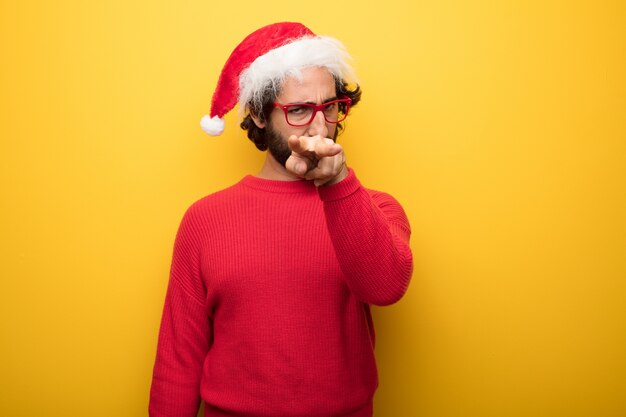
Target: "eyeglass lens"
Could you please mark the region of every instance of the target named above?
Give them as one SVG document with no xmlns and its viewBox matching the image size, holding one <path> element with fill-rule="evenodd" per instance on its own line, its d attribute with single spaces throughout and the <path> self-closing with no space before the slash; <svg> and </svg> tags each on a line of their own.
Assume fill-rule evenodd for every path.
<svg viewBox="0 0 626 417">
<path fill-rule="evenodd" d="M 314 116 L 315 105 L 305 104 L 299 105 L 290 105 L 285 113 L 286 113 L 288 123 L 295 125 L 304 125 L 310 123 Z M 345 105 L 340 106 L 338 102 L 331 102 L 324 106 L 322 110 L 325 120 L 330 123 L 336 123 L 342 121 L 346 116 Z"/>
</svg>

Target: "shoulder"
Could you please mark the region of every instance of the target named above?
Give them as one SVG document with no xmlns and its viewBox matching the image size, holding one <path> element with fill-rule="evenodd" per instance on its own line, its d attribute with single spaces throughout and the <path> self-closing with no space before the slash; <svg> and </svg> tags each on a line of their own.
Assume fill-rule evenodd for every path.
<svg viewBox="0 0 626 417">
<path fill-rule="evenodd" d="M 189 226 L 194 229 L 204 225 L 209 225 L 232 212 L 234 207 L 240 199 L 246 188 L 242 185 L 241 181 L 233 185 L 224 189 L 215 192 L 199 199 L 194 202 L 186 209 L 181 222 L 181 227 Z"/>
<path fill-rule="evenodd" d="M 352 168 L 349 168 L 349 173 L 347 177 L 339 183 L 328 187 L 329 189 L 334 190 L 344 189 L 341 194 L 351 194 L 360 190 L 364 190 L 375 205 L 379 207 L 394 206 L 401 208 L 400 203 L 391 195 L 385 192 L 371 189 L 363 185 L 358 178 L 355 172 Z"/>
<path fill-rule="evenodd" d="M 370 189 L 366 188 L 366 192 L 367 191 L 370 197 L 379 207 L 382 205 L 389 206 L 387 205 L 397 206 L 401 207 L 400 203 L 391 195 L 385 192 Z"/>
<path fill-rule="evenodd" d="M 238 200 L 248 189 L 242 184 L 242 180 L 226 188 L 207 195 L 192 203 L 187 210 L 187 213 L 194 214 L 221 208 Z"/>
<path fill-rule="evenodd" d="M 365 188 L 373 203 L 380 211 L 384 213 L 385 217 L 390 221 L 401 224 L 408 232 L 410 229 L 408 218 L 401 204 L 391 195 L 385 192 Z"/>
<path fill-rule="evenodd" d="M 388 193 L 381 191 L 366 188 L 366 190 L 374 204 L 381 209 L 387 211 L 397 211 L 404 215 L 404 211 L 402 206 L 398 200 Z"/>
</svg>

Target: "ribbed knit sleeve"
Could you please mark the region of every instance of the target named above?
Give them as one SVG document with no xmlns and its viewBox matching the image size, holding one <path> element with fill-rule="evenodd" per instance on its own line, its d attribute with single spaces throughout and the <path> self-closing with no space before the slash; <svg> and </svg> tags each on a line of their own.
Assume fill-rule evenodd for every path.
<svg viewBox="0 0 626 417">
<path fill-rule="evenodd" d="M 387 305 L 397 302 L 406 292 L 411 276 L 413 268 L 412 256 L 409 244 L 410 228 L 407 217 L 398 202 L 387 194 L 368 190 L 363 187 L 351 169 L 347 178 L 337 184 L 317 188 L 323 202 L 328 230 L 342 271 L 352 292 L 363 302 L 376 305 Z"/>
<path fill-rule="evenodd" d="M 210 323 L 204 295 L 205 291 L 201 277 L 200 259 L 201 233 L 202 228 L 190 209 L 184 216 L 176 237 L 169 281 L 161 323 L 150 396 L 149 413 L 150 417 L 196 417 L 200 402 L 199 391 L 203 362 L 211 342 Z"/>
</svg>

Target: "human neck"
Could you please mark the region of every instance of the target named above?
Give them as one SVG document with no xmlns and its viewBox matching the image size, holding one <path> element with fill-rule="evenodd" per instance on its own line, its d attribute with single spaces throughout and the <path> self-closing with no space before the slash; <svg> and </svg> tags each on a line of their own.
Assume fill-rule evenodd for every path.
<svg viewBox="0 0 626 417">
<path fill-rule="evenodd" d="M 287 171 L 285 167 L 278 162 L 269 151 L 267 151 L 265 161 L 261 169 L 256 176 L 260 178 L 272 180 L 285 181 L 295 181 L 302 179 Z"/>
</svg>

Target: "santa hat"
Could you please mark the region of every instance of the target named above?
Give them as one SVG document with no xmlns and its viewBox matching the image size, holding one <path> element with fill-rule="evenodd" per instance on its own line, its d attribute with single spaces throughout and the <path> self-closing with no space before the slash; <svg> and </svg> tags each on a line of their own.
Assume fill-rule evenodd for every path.
<svg viewBox="0 0 626 417">
<path fill-rule="evenodd" d="M 223 116 L 235 107 L 238 100 L 242 114 L 249 103 L 261 104 L 263 91 L 269 85 L 280 86 L 285 78 L 292 76 L 300 78 L 300 69 L 313 66 L 324 67 L 335 77 L 349 83 L 356 82 L 353 71 L 348 62 L 350 58 L 344 47 L 338 40 L 324 36 L 318 36 L 301 23 L 281 22 L 262 27 L 246 37 L 232 52 L 221 72 L 212 100 L 210 116 L 206 115 L 201 119 L 201 127 L 208 134 L 214 136 L 220 135 L 224 129 Z"/>
</svg>

